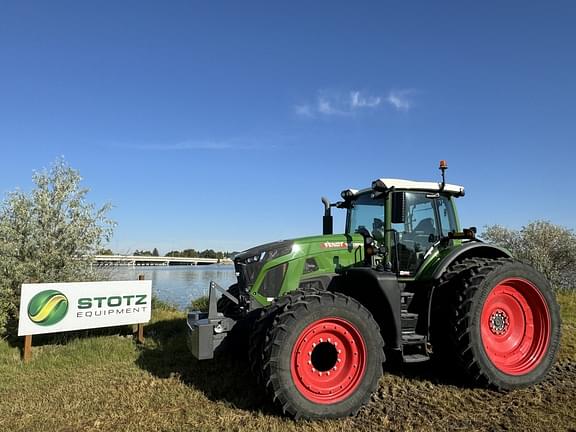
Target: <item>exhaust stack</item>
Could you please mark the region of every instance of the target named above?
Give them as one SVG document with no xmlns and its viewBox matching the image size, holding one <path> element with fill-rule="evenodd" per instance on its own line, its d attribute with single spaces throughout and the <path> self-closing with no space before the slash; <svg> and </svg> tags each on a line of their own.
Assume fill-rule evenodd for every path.
<svg viewBox="0 0 576 432">
<path fill-rule="evenodd" d="M 324 203 L 325 210 L 323 218 L 323 235 L 329 235 L 333 234 L 333 218 L 331 214 L 331 204 L 329 200 L 325 197 L 321 198 L 323 205 Z"/>
</svg>

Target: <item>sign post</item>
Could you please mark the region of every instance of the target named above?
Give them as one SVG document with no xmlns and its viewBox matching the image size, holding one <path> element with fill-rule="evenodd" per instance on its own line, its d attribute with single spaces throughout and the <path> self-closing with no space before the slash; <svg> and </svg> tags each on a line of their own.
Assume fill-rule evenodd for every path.
<svg viewBox="0 0 576 432">
<path fill-rule="evenodd" d="M 136 330 L 134 333 L 135 338 L 137 343 L 142 344 L 144 343 L 144 324 L 142 323 L 138 323 L 137 326 Z M 143 276 L 142 274 L 138 276 L 138 280 L 144 280 L 144 274 Z"/>
<path fill-rule="evenodd" d="M 32 335 L 26 335 L 24 340 L 24 344 L 23 359 L 24 363 L 28 363 L 31 360 L 32 356 Z"/>
</svg>

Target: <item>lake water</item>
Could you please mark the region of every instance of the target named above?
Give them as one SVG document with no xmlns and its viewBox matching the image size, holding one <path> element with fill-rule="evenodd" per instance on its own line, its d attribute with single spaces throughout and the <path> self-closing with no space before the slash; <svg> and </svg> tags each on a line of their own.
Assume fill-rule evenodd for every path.
<svg viewBox="0 0 576 432">
<path fill-rule="evenodd" d="M 107 280 L 137 280 L 139 275 L 144 275 L 145 280 L 152 280 L 152 293 L 160 299 L 175 305 L 182 309 L 186 309 L 194 299 L 208 294 L 210 280 L 212 280 L 224 288 L 228 288 L 232 284 L 236 282 L 236 278 L 233 265 L 219 265 L 193 266 L 150 266 L 134 267 L 130 266 L 112 267 L 106 267 L 99 269 Z"/>
</svg>

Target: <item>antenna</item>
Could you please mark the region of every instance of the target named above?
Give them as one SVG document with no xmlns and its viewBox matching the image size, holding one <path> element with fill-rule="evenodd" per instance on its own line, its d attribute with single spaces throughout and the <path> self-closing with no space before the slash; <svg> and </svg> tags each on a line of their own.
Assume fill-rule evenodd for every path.
<svg viewBox="0 0 576 432">
<path fill-rule="evenodd" d="M 445 186 L 445 172 L 448 168 L 448 166 L 446 160 L 441 160 L 439 164 L 439 169 L 441 170 L 442 176 L 442 181 L 441 185 L 440 190 L 443 190 Z"/>
</svg>

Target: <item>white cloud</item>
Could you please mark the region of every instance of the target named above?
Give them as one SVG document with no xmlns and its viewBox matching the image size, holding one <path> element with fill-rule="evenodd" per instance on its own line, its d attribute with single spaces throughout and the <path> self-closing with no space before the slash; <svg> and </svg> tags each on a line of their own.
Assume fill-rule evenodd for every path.
<svg viewBox="0 0 576 432">
<path fill-rule="evenodd" d="M 336 96 L 329 97 L 325 96 L 320 96 L 322 97 L 318 97 L 317 104 L 317 111 L 321 114 L 329 116 L 332 115 L 345 115 L 349 114 L 344 105 L 339 102 Z"/>
<path fill-rule="evenodd" d="M 415 92 L 413 89 L 405 89 L 403 90 L 391 90 L 388 95 L 386 101 L 391 105 L 398 111 L 409 111 L 413 106 L 413 96 Z"/>
<path fill-rule="evenodd" d="M 140 150 L 163 151 L 171 151 L 194 150 L 220 150 L 233 148 L 232 144 L 228 142 L 210 141 L 183 141 L 183 142 L 167 144 L 137 144 L 130 147 Z"/>
<path fill-rule="evenodd" d="M 358 91 L 350 91 L 351 108 L 363 108 L 365 107 L 372 108 L 379 106 L 382 102 L 382 98 L 378 96 L 364 96 Z"/>
<path fill-rule="evenodd" d="M 362 112 L 374 111 L 384 106 L 386 102 L 399 111 L 408 111 L 413 105 L 412 97 L 415 91 L 411 89 L 403 90 L 391 90 L 387 96 L 375 95 L 357 90 L 353 90 L 347 93 L 339 92 L 319 91 L 314 101 L 310 101 L 294 106 L 294 112 L 299 116 L 309 118 L 327 117 L 334 116 L 351 116 L 356 115 Z"/>
<path fill-rule="evenodd" d="M 189 140 L 176 143 L 156 144 L 138 144 L 116 143 L 113 145 L 116 147 L 124 148 L 132 150 L 149 151 L 179 151 L 202 150 L 212 151 L 229 150 L 249 150 L 263 148 L 263 147 L 255 143 L 242 140 L 214 141 L 205 140 Z M 272 145 L 271 146 L 267 146 L 268 149 L 276 146 Z"/>
</svg>

